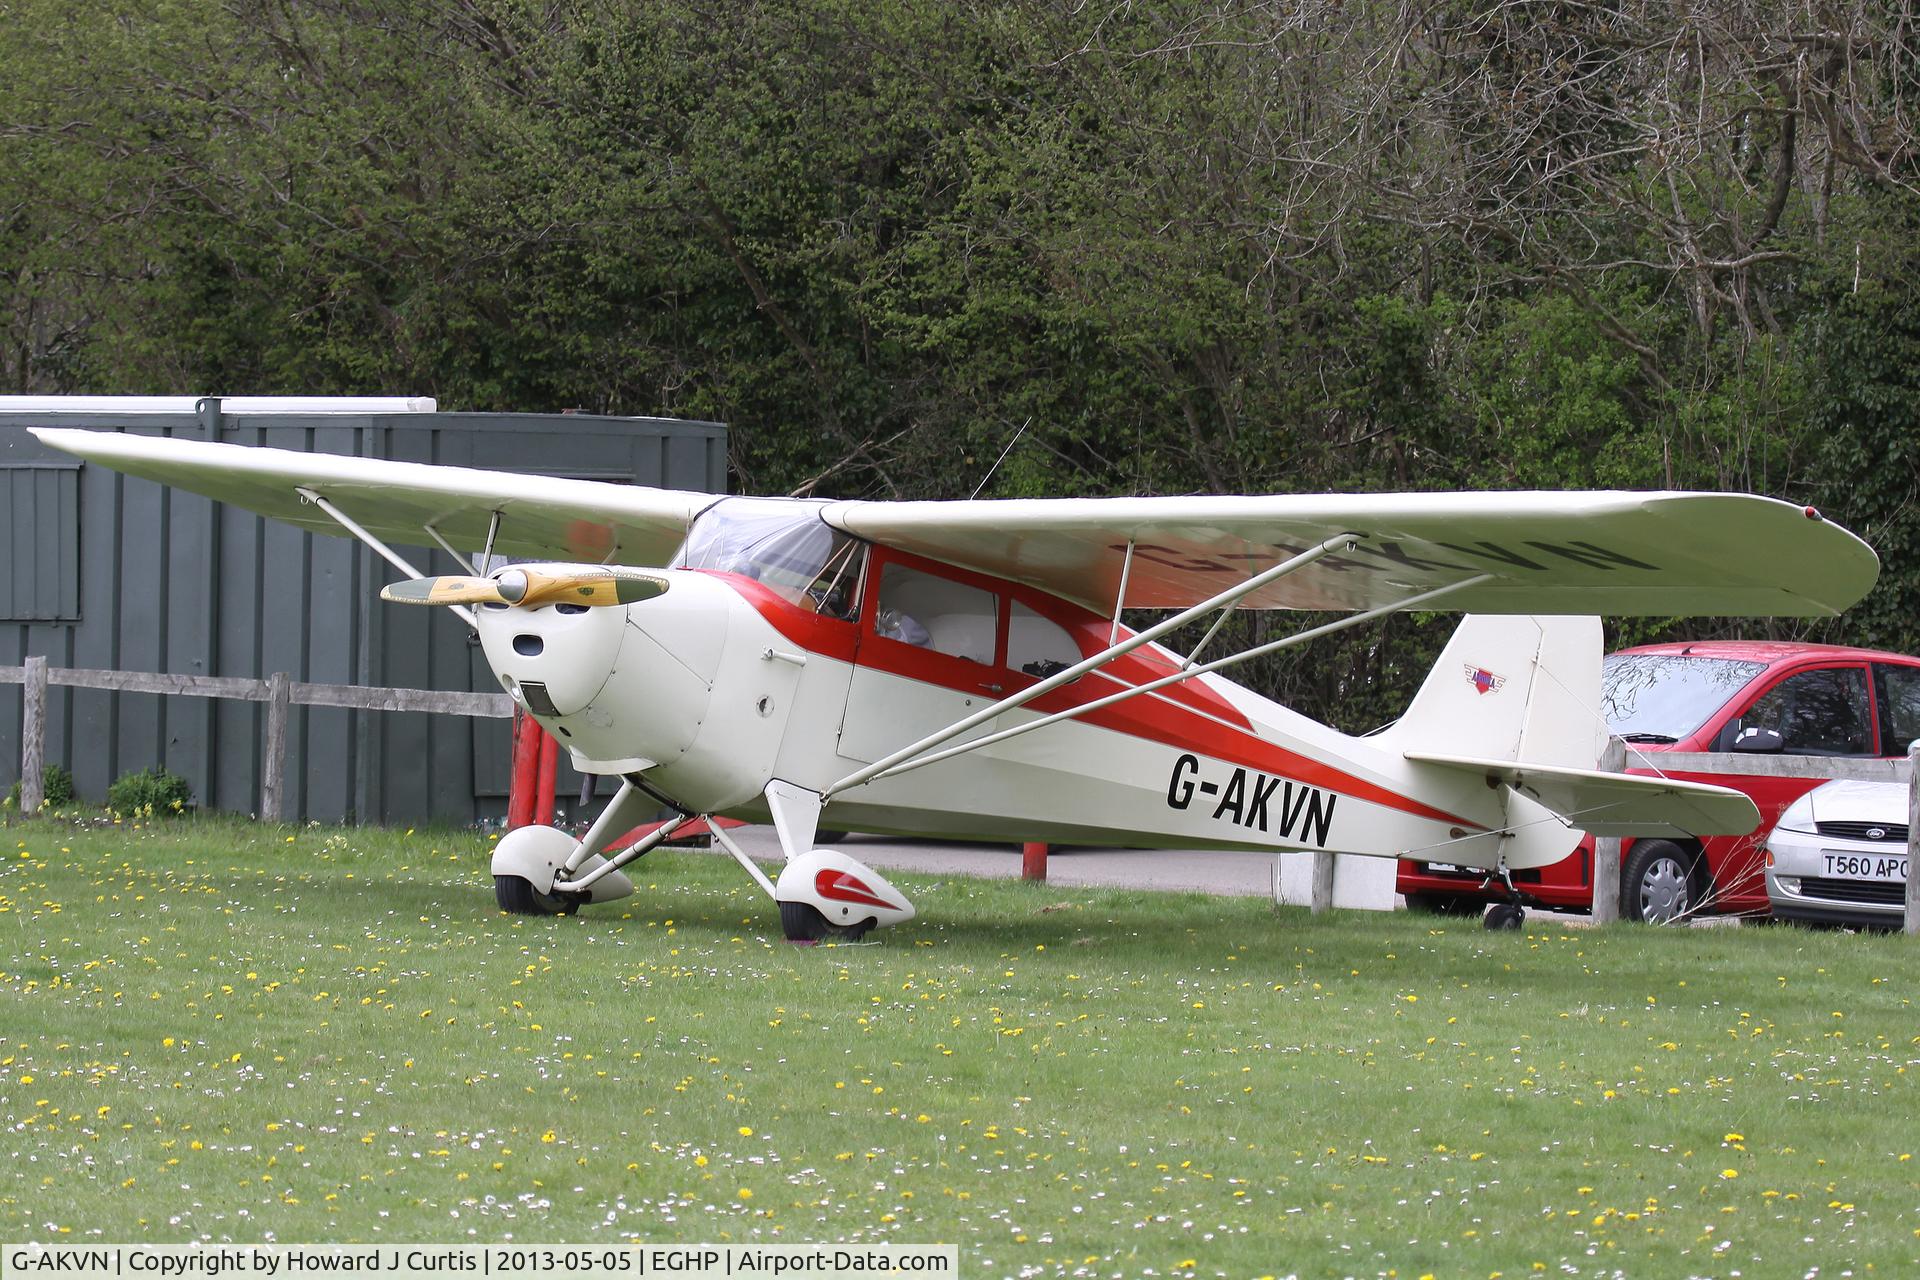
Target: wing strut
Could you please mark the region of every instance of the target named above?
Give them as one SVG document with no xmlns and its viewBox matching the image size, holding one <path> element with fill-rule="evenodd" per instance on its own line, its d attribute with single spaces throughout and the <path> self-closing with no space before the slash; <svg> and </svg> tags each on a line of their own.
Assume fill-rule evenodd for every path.
<svg viewBox="0 0 1920 1280">
<path fill-rule="evenodd" d="M 321 510 L 348 532 L 412 579 L 419 579 L 427 576 L 380 540 L 312 489 L 300 486 L 297 491 L 301 497 Z M 470 626 L 477 626 L 475 615 L 471 610 L 461 605 L 447 606 Z"/>
<path fill-rule="evenodd" d="M 1131 569 L 1137 541 L 1131 536 L 1128 541 L 1125 556 L 1123 561 L 1108 642 L 1110 647 L 1117 642 L 1121 621 L 1122 611 L 1125 605 Z"/>
<path fill-rule="evenodd" d="M 1363 623 L 1383 615 L 1425 605 L 1454 592 L 1480 584 L 1494 575 L 1482 575 L 1427 591 L 1389 605 L 1380 606 L 1198 666 L 1191 666 L 1142 685 L 1127 687 L 1111 695 L 1030 721 L 934 753 L 903 761 L 887 771 L 886 777 L 904 773 L 1066 720 L 1077 718 L 1115 703 L 1137 697 L 1183 681 Z"/>
<path fill-rule="evenodd" d="M 433 524 L 426 524 L 424 529 L 442 549 L 452 556 L 457 565 L 468 566 L 476 576 L 480 576 L 480 569 L 473 567 L 472 558 L 456 550 Z"/>
<path fill-rule="evenodd" d="M 1100 667 L 1215 609 L 1228 606 L 1280 578 L 1297 571 L 1334 552 L 1354 549 L 1361 538 L 1358 534 L 1342 532 L 1214 596 L 1014 694 L 1000 700 L 847 776 L 822 792 L 822 800 L 896 770 L 899 765 L 1011 709 L 1015 709 Z M 1404 600 L 1392 608 L 1405 607 Z"/>
</svg>

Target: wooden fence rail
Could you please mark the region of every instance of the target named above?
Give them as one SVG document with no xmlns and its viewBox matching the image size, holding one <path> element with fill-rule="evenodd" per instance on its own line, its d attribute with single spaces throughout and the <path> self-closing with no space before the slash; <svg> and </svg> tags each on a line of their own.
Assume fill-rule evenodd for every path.
<svg viewBox="0 0 1920 1280">
<path fill-rule="evenodd" d="M 44 656 L 29 656 L 21 666 L 0 665 L 0 683 L 24 685 L 21 768 L 21 812 L 35 812 L 44 799 L 42 788 L 47 688 L 55 686 L 126 692 L 220 698 L 260 702 L 266 705 L 265 741 L 259 813 L 263 821 L 283 820 L 286 739 L 290 708 L 294 705 L 379 711 L 411 711 L 488 718 L 512 718 L 515 706 L 505 693 L 477 693 L 296 682 L 286 673 L 275 673 L 264 679 L 90 669 L 48 668 Z"/>
</svg>

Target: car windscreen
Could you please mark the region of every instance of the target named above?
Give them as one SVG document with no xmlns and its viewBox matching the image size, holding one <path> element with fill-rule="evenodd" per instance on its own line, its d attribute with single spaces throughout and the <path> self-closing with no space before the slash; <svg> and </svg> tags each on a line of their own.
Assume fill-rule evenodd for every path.
<svg viewBox="0 0 1920 1280">
<path fill-rule="evenodd" d="M 1613 735 L 1644 742 L 1675 741 L 1693 732 L 1765 669 L 1763 663 L 1683 654 L 1623 653 L 1607 656 L 1603 666 L 1602 710 Z"/>
</svg>

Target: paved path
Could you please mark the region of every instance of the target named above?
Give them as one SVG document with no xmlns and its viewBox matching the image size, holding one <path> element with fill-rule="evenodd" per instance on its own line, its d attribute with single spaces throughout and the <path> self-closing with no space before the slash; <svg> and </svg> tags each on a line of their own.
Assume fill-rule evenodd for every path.
<svg viewBox="0 0 1920 1280">
<path fill-rule="evenodd" d="M 1162 890 L 1186 890 L 1226 896 L 1268 896 L 1272 894 L 1275 855 L 1247 852 L 1096 849 L 1075 847 L 1055 850 L 1049 855 L 1048 882 L 1065 886 L 1110 886 Z M 1019 846 L 996 844 L 952 844 L 854 833 L 832 846 L 881 870 L 903 870 L 931 874 L 959 874 L 989 878 L 1018 878 L 1023 858 Z M 747 826 L 732 832 L 743 849 L 755 859 L 780 860 L 779 842 L 770 826 Z"/>
<path fill-rule="evenodd" d="M 1198 850 L 1135 850 L 1071 847 L 1049 853 L 1048 883 L 1062 886 L 1100 886 L 1173 891 L 1191 891 L 1226 896 L 1273 896 L 1276 854 Z M 927 874 L 959 874 L 989 878 L 1016 878 L 1021 874 L 1022 858 L 1019 846 L 996 844 L 955 844 L 854 833 L 833 846 L 882 870 L 904 870 Z M 734 836 L 748 854 L 758 860 L 779 862 L 781 855 L 777 838 L 770 825 L 736 828 Z M 1583 913 L 1559 912 L 1533 907 L 1527 914 L 1572 927 L 1589 927 L 1592 919 Z M 1728 927 L 1740 922 L 1728 917 L 1707 917 L 1693 921 L 1694 927 Z"/>
</svg>

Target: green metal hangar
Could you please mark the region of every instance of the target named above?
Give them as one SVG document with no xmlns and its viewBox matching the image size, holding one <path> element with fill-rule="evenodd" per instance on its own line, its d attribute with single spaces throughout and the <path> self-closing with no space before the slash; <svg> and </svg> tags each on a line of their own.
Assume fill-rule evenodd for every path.
<svg viewBox="0 0 1920 1280">
<path fill-rule="evenodd" d="M 442 412 L 421 398 L 0 397 L 0 666 L 19 667 L 28 655 L 43 655 L 49 667 L 261 678 L 283 671 L 299 682 L 497 693 L 468 627 L 449 611 L 384 607 L 376 592 L 397 573 L 353 539 L 316 536 L 192 495 L 95 467 L 39 445 L 28 426 L 81 427 L 723 493 L 726 479 L 726 432 L 716 423 L 599 415 Z M 295 706 L 287 733 L 286 812 L 290 819 L 463 823 L 504 813 L 509 778 L 510 722 L 452 715 Z M 48 689 L 45 759 L 69 767 L 81 798 L 101 802 L 112 779 L 157 764 L 188 778 L 202 807 L 251 813 L 258 808 L 264 747 L 262 706 L 248 701 L 54 686 Z M 0 785 L 19 777 L 22 707 L 19 684 L 0 687 Z M 407 547 L 400 554 L 430 573 L 465 571 L 437 547 Z M 577 795 L 580 780 L 563 766 L 558 795 Z"/>
</svg>

